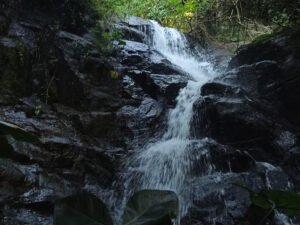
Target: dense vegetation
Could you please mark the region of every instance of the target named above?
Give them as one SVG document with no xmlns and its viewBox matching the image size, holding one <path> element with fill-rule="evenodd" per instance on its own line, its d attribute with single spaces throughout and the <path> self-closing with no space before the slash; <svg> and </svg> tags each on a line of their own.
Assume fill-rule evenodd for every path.
<svg viewBox="0 0 300 225">
<path fill-rule="evenodd" d="M 167 0 L 163 1 L 159 0 L 144 0 L 146 1 L 134 0 L 128 1 L 122 0 L 118 1 L 104 0 L 94 0 L 102 3 L 105 2 L 109 9 L 114 10 L 119 16 L 124 17 L 130 15 L 134 15 L 145 18 L 157 20 L 164 25 L 179 28 L 184 31 L 188 32 L 201 39 L 206 38 L 215 39 L 222 42 L 233 42 L 250 41 L 262 34 L 271 33 L 275 31 L 281 30 L 286 27 L 293 28 L 300 24 L 300 2 L 297 0 L 256 0 L 252 1 L 244 0 Z"/>
<path fill-rule="evenodd" d="M 123 19 L 127 16 L 137 16 L 148 19 L 153 19 L 158 21 L 163 25 L 180 29 L 185 32 L 189 33 L 201 41 L 208 40 L 216 40 L 222 43 L 237 43 L 237 45 L 254 40 L 258 36 L 281 30 L 286 27 L 291 28 L 299 26 L 300 22 L 300 2 L 297 0 L 255 0 L 253 1 L 241 0 L 146 0 L 142 1 L 138 0 L 120 0 L 116 1 L 110 0 L 93 0 L 81 1 L 77 0 L 61 1 L 54 0 L 48 1 L 46 5 L 44 0 L 40 1 L 31 1 L 32 4 L 41 4 L 47 6 L 52 5 L 55 10 L 63 9 L 61 21 L 69 28 L 74 28 L 79 27 L 83 24 L 87 24 L 96 18 L 98 21 L 96 28 L 97 33 L 103 33 L 112 18 L 119 17 Z"/>
</svg>

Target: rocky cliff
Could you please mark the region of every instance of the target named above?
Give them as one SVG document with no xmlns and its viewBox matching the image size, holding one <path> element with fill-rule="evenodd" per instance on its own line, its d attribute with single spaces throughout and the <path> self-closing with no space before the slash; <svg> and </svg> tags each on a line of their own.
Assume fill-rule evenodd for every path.
<svg viewBox="0 0 300 225">
<path fill-rule="evenodd" d="M 0 155 L 0 224 L 11 225 L 23 224 L 40 225 L 52 224 L 53 204 L 56 199 L 75 193 L 88 191 L 105 200 L 113 192 L 122 196 L 122 183 L 118 184 L 119 177 L 125 158 L 146 141 L 160 135 L 165 128 L 166 117 L 169 109 L 174 107 L 179 90 L 186 85 L 188 78 L 186 74 L 144 43 L 147 33 L 138 28 L 150 26 L 147 21 L 137 19 L 116 24 L 126 42 L 126 46 L 117 46 L 107 55 L 97 48 L 89 28 L 95 23 L 93 18 L 81 12 L 81 5 L 76 6 L 80 13 L 72 17 L 59 2 L 53 1 L 3 1 L 0 5 L 0 119 L 16 124 L 41 137 L 42 144 L 38 146 L 9 140 L 14 150 L 10 155 Z M 248 194 L 231 183 L 242 182 L 255 190 L 264 187 L 299 190 L 300 184 L 299 169 L 299 117 L 300 104 L 299 87 L 300 35 L 298 31 L 246 46 L 235 55 L 229 64 L 227 71 L 202 87 L 202 95 L 194 105 L 194 114 L 192 122 L 192 139 L 208 138 L 207 146 L 215 171 L 222 174 L 221 178 L 216 176 L 201 177 L 202 172 L 201 162 L 196 162 L 191 178 L 195 187 L 193 205 L 184 219 L 182 224 L 216 224 L 220 225 L 243 224 L 257 224 L 257 211 L 251 207 Z M 212 59 L 217 67 L 226 57 L 221 54 Z M 270 224 L 283 224 L 278 217 L 270 216 Z M 199 150 L 195 146 L 194 155 Z"/>
</svg>

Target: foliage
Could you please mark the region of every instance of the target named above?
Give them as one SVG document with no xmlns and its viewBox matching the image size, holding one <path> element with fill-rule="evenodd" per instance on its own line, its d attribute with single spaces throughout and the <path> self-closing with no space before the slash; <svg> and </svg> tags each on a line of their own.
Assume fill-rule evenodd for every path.
<svg viewBox="0 0 300 225">
<path fill-rule="evenodd" d="M 123 217 L 123 225 L 165 225 L 172 224 L 171 220 L 176 218 L 176 216 L 178 209 L 178 201 L 177 197 L 175 193 L 170 191 L 146 190 L 142 190 L 134 194 L 129 200 L 126 207 Z"/>
<path fill-rule="evenodd" d="M 266 216 L 265 216 L 263 220 L 264 220 L 275 210 L 277 210 L 290 216 L 299 216 L 300 214 L 300 194 L 298 193 L 287 191 L 278 190 L 264 189 L 257 191 L 259 192 L 254 192 L 254 191 L 244 186 L 239 184 L 234 184 L 244 189 L 249 192 L 251 203 L 263 209 L 268 210 L 268 212 Z"/>
<path fill-rule="evenodd" d="M 55 206 L 54 219 L 54 225 L 83 225 L 87 224 L 104 225 L 113 225 L 112 221 L 108 211 L 104 203 L 103 203 L 98 199 L 92 195 L 88 194 L 78 194 L 80 195 L 75 195 L 67 197 L 56 202 Z"/>
<path fill-rule="evenodd" d="M 262 34 L 270 33 L 279 27 L 294 27 L 300 24 L 300 2 L 296 0 L 255 0 L 251 1 L 245 0 L 167 0 L 163 1 L 157 0 L 133 0 L 129 1 L 121 1 L 116 9 L 121 15 L 133 15 L 156 20 L 167 26 L 176 27 L 186 32 L 189 32 L 196 37 L 214 38 L 223 42 L 238 42 L 252 40 Z"/>
<path fill-rule="evenodd" d="M 176 215 L 178 211 L 178 200 L 176 194 L 170 191 L 150 190 L 145 190 L 135 193 L 129 200 L 123 216 L 123 225 L 172 225 L 172 219 L 176 218 Z M 54 218 L 54 225 L 85 225 L 89 224 L 100 225 L 112 225 L 113 223 L 105 204 L 91 194 L 80 194 L 71 196 L 58 200 L 55 205 Z"/>
<path fill-rule="evenodd" d="M 115 45 L 113 44 L 121 46 L 125 45 L 125 42 L 123 41 L 121 33 L 113 27 L 114 28 L 107 29 L 104 32 L 103 29 L 104 25 L 100 23 L 98 23 L 95 27 L 91 29 L 92 32 L 94 36 L 94 43 L 98 48 L 103 50 L 105 48 L 111 48 Z"/>
<path fill-rule="evenodd" d="M 196 7 L 195 0 L 187 1 L 183 4 L 181 0 L 167 0 L 163 1 L 157 0 L 147 0 L 143 1 L 137 0 L 132 0 L 130 1 L 123 1 L 123 4 L 117 8 L 117 12 L 123 16 L 135 15 L 144 18 L 152 19 L 158 21 L 163 24 L 172 27 L 176 27 L 180 29 L 185 30 L 189 24 L 189 23 L 193 17 Z"/>
</svg>

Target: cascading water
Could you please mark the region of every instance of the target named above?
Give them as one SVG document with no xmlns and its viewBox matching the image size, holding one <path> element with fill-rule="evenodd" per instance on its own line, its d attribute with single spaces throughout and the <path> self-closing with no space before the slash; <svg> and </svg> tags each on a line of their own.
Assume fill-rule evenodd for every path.
<svg viewBox="0 0 300 225">
<path fill-rule="evenodd" d="M 201 140 L 190 140 L 190 123 L 193 113 L 193 103 L 200 97 L 200 89 L 203 84 L 216 75 L 212 68 L 212 65 L 203 59 L 204 57 L 198 52 L 192 52 L 188 44 L 186 37 L 176 29 L 162 27 L 156 21 L 151 21 L 152 25 L 152 32 L 148 41 L 152 48 L 161 54 L 172 63 L 180 68 L 190 76 L 191 80 L 189 80 L 186 87 L 181 90 L 177 99 L 177 104 L 175 108 L 170 111 L 167 126 L 167 130 L 164 135 L 160 139 L 146 145 L 143 150 L 139 151 L 129 160 L 128 167 L 129 180 L 135 185 L 137 189 L 158 189 L 173 190 L 178 194 L 181 204 L 180 214 L 183 215 L 189 206 L 190 192 L 188 183 L 186 183 L 186 179 L 193 166 L 193 161 L 192 157 L 206 157 L 207 155 L 205 148 L 196 154 L 191 154 L 192 146 L 198 145 L 198 150 L 201 145 Z M 208 164 L 202 170 L 209 170 Z"/>
<path fill-rule="evenodd" d="M 193 116 L 193 105 L 200 97 L 200 89 L 203 84 L 217 75 L 209 62 L 205 60 L 206 56 L 191 49 L 185 35 L 174 29 L 161 27 L 157 22 L 151 20 L 151 30 L 148 21 L 144 25 L 140 25 L 140 30 L 147 34 L 147 43 L 151 49 L 148 54 L 149 48 L 143 44 L 129 42 L 129 50 L 135 54 L 144 53 L 150 56 L 156 51 L 173 64 L 181 69 L 190 79 L 187 84 L 178 94 L 176 107 L 169 111 L 166 130 L 160 138 L 145 144 L 143 148 L 136 148 L 125 164 L 125 171 L 122 175 L 122 182 L 115 182 L 115 189 L 121 192 L 108 191 L 104 196 L 114 214 L 114 224 L 122 224 L 122 216 L 127 200 L 135 192 L 141 189 L 158 189 L 175 191 L 179 197 L 180 205 L 179 220 L 186 224 L 199 224 L 198 220 L 205 224 L 219 224 L 219 220 L 223 224 L 235 224 L 234 220 L 240 216 L 241 211 L 247 203 L 247 193 L 243 194 L 232 186 L 232 183 L 244 183 L 257 189 L 266 186 L 271 188 L 276 187 L 276 181 L 274 185 L 269 178 L 282 173 L 278 168 L 272 167 L 267 164 L 257 162 L 255 168 L 263 177 L 258 176 L 255 171 L 239 173 L 233 172 L 230 160 L 223 162 L 221 158 L 219 163 L 217 152 L 226 153 L 226 147 L 208 138 L 194 140 L 190 133 L 191 128 L 190 123 Z M 275 218 L 279 225 L 293 225 L 289 218 L 279 213 L 275 213 Z M 228 164 L 228 171 L 222 171 L 223 164 Z M 133 45 L 137 45 L 137 51 L 131 49 Z M 242 203 L 242 209 L 238 204 Z M 197 218 L 199 214 L 201 218 Z"/>
</svg>

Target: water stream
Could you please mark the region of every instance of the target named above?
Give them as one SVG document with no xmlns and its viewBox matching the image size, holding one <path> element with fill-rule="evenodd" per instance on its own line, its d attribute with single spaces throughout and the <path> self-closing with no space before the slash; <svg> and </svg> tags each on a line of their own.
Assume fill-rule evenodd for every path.
<svg viewBox="0 0 300 225">
<path fill-rule="evenodd" d="M 202 139 L 193 139 L 190 133 L 193 114 L 193 104 L 201 97 L 200 90 L 203 84 L 216 77 L 218 73 L 214 71 L 213 66 L 200 51 L 192 50 L 185 36 L 176 29 L 162 27 L 156 21 L 151 21 L 151 29 L 141 26 L 140 30 L 148 34 L 146 42 L 152 50 L 157 52 L 183 71 L 189 78 L 186 87 L 181 89 L 176 99 L 176 106 L 169 111 L 166 128 L 161 137 L 144 144 L 144 147 L 135 149 L 133 155 L 129 157 L 125 164 L 125 171 L 122 177 L 122 191 L 125 190 L 121 198 L 110 193 L 112 192 L 107 193 L 108 201 L 112 203 L 111 208 L 114 213 L 115 224 L 121 224 L 123 210 L 129 197 L 135 192 L 141 189 L 149 189 L 172 190 L 176 192 L 179 198 L 180 204 L 178 224 L 183 217 L 188 213 L 188 209 L 193 206 L 195 196 L 193 194 L 206 196 L 212 193 L 223 202 L 225 209 L 227 206 L 232 207 L 231 202 L 226 202 L 222 197 L 225 192 L 223 188 L 224 183 L 239 180 L 239 175 L 232 172 L 230 168 L 228 173 L 216 172 L 215 166 L 211 161 L 210 151 L 207 146 L 213 141 L 206 138 Z M 278 224 L 287 225 L 291 225 L 290 219 L 282 214 L 276 213 L 275 218 Z M 267 165 L 261 163 L 266 171 L 267 186 L 268 184 L 268 171 L 275 170 Z M 217 218 L 212 214 L 208 219 L 208 224 L 215 224 Z"/>
<path fill-rule="evenodd" d="M 129 164 L 129 180 L 133 181 L 137 189 L 154 189 L 173 190 L 178 194 L 180 202 L 180 214 L 184 215 L 189 206 L 190 200 L 190 187 L 186 180 L 188 174 L 192 168 L 193 157 L 199 157 L 199 154 L 206 155 L 206 150 L 204 147 L 202 153 L 195 154 L 191 154 L 192 146 L 197 145 L 201 145 L 201 140 L 194 140 L 190 139 L 190 123 L 193 113 L 193 103 L 199 98 L 201 86 L 216 75 L 210 63 L 204 60 L 205 57 L 199 52 L 192 52 L 185 36 L 176 29 L 162 27 L 156 21 L 151 21 L 152 25 L 152 30 L 147 43 L 155 50 L 161 54 L 173 64 L 180 68 L 192 78 L 187 83 L 186 87 L 181 90 L 177 98 L 177 102 L 176 107 L 169 112 L 167 126 L 167 130 L 161 138 L 152 143 L 148 143 L 131 158 Z"/>
</svg>

